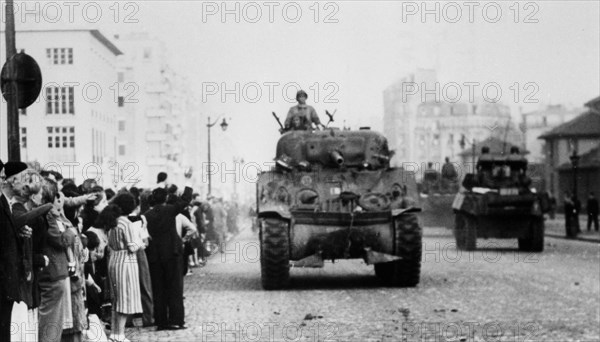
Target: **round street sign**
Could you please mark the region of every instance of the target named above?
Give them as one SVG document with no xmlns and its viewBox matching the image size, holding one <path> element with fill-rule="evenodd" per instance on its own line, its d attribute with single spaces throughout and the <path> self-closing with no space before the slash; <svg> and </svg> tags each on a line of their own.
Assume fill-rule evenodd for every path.
<svg viewBox="0 0 600 342">
<path fill-rule="evenodd" d="M 16 54 L 7 61 L 2 68 L 0 75 L 0 85 L 3 97 L 8 101 L 13 94 L 13 82 L 16 83 L 17 107 L 21 109 L 26 108 L 36 101 L 40 93 L 42 86 L 42 77 L 40 68 L 36 61 L 30 56 L 22 52 Z"/>
</svg>

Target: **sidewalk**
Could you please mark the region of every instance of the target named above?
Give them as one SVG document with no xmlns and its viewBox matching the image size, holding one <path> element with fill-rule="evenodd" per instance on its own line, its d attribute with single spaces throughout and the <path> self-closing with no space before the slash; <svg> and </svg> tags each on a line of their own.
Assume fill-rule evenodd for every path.
<svg viewBox="0 0 600 342">
<path fill-rule="evenodd" d="M 562 238 L 566 238 L 565 222 L 564 215 L 560 214 L 556 214 L 555 219 L 552 220 L 546 217 L 545 224 L 545 235 L 549 237 Z M 580 232 L 575 240 L 594 242 L 600 243 L 600 233 L 594 230 L 594 228 L 592 225 L 592 231 L 587 232 L 587 215 L 579 215 L 579 219 L 581 234 Z"/>
</svg>

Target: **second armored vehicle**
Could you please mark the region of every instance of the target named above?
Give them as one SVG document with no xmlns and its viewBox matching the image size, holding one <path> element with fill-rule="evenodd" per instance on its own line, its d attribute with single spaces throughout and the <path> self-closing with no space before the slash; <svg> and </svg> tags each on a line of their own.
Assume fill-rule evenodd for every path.
<svg viewBox="0 0 600 342">
<path fill-rule="evenodd" d="M 518 248 L 524 251 L 541 252 L 544 248 L 544 222 L 543 213 L 548 210 L 549 203 L 547 194 L 539 194 L 530 188 L 531 180 L 526 176 L 527 160 L 520 155 L 517 148 L 513 148 L 509 156 L 491 156 L 485 146 L 476 167 L 477 174 L 467 174 L 463 181 L 464 190 L 457 194 L 452 206 L 455 213 L 455 227 L 454 232 L 458 248 L 468 250 L 475 250 L 477 238 L 518 238 Z"/>
</svg>

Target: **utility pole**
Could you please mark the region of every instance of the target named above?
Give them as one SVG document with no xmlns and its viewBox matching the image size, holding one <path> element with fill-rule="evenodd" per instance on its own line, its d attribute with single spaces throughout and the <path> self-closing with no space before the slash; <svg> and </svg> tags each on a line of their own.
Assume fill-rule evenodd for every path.
<svg viewBox="0 0 600 342">
<path fill-rule="evenodd" d="M 8 73 L 10 81 L 9 86 L 9 96 L 7 96 L 7 109 L 8 160 L 15 161 L 20 161 L 20 134 L 18 106 L 18 89 L 16 79 L 16 71 L 9 62 L 8 67 Z M 14 5 L 13 0 L 6 0 L 5 4 L 6 22 L 6 27 L 5 31 L 6 39 L 6 56 L 8 62 L 16 53 L 15 29 L 14 12 Z"/>
<path fill-rule="evenodd" d="M 211 136 L 210 132 L 212 127 L 217 124 L 218 120 L 224 115 L 220 115 L 215 121 L 211 123 L 210 115 L 207 119 L 207 126 L 208 148 L 208 164 L 207 168 L 208 178 L 208 186 L 207 199 L 211 195 L 212 191 L 212 181 L 211 183 L 212 175 L 211 152 Z M 224 118 L 220 125 L 222 130 L 225 131 L 229 125 Z"/>
<path fill-rule="evenodd" d="M 207 199 L 211 194 L 211 189 L 212 191 L 211 184 L 212 173 L 211 154 L 211 140 L 210 129 L 214 124 L 215 123 L 211 124 L 210 116 L 208 116 L 207 130 L 208 144 L 208 164 L 207 168 L 208 178 L 208 186 Z"/>
</svg>

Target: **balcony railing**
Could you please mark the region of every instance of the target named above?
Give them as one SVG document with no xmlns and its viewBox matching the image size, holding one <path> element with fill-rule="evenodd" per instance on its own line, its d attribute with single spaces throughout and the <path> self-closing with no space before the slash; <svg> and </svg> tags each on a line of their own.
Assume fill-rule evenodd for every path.
<svg viewBox="0 0 600 342">
<path fill-rule="evenodd" d="M 151 108 L 146 110 L 146 116 L 150 118 L 166 117 L 168 114 L 167 109 L 159 108 Z"/>
<path fill-rule="evenodd" d="M 167 159 L 162 157 L 147 157 L 146 160 L 147 165 L 150 166 L 165 166 L 167 163 Z"/>
<path fill-rule="evenodd" d="M 156 132 L 151 132 L 146 134 L 146 140 L 149 141 L 163 141 L 167 140 L 167 135 L 166 133 Z"/>
<path fill-rule="evenodd" d="M 168 84 L 164 83 L 150 83 L 145 86 L 145 91 L 149 93 L 164 93 L 168 91 Z"/>
</svg>

